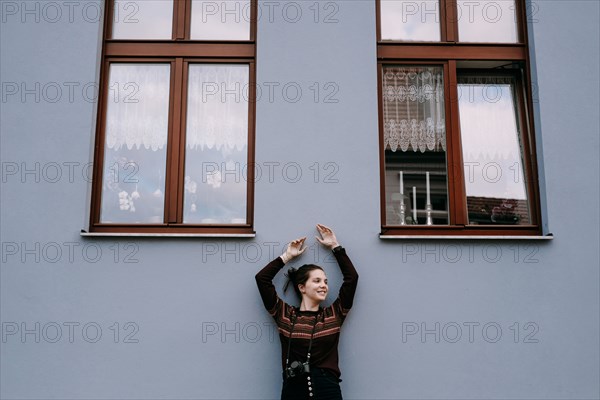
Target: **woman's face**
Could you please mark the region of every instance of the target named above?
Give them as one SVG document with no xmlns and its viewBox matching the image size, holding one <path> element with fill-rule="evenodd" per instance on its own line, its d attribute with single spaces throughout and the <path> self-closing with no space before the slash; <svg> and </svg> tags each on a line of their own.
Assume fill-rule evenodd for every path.
<svg viewBox="0 0 600 400">
<path fill-rule="evenodd" d="M 307 297 L 314 302 L 319 303 L 325 299 L 327 295 L 328 291 L 328 283 L 327 278 L 323 270 L 319 269 L 314 270 L 310 271 L 308 279 L 304 285 L 299 285 L 300 290 L 303 296 Z"/>
</svg>

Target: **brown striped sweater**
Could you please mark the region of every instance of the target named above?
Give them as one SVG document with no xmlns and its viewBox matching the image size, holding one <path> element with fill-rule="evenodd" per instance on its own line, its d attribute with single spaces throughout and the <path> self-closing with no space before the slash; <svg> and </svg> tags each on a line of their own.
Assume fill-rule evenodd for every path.
<svg viewBox="0 0 600 400">
<path fill-rule="evenodd" d="M 338 298 L 329 306 L 324 308 L 320 307 L 318 311 L 299 311 L 298 307 L 293 307 L 281 300 L 277 294 L 272 281 L 275 276 L 283 267 L 284 263 L 281 257 L 276 258 L 263 268 L 255 277 L 265 308 L 274 319 L 277 325 L 282 348 L 282 369 L 285 368 L 285 362 L 292 323 L 292 314 L 296 314 L 297 318 L 294 328 L 292 344 L 289 363 L 296 361 L 305 362 L 311 334 L 316 317 L 317 322 L 311 350 L 311 366 L 331 370 L 338 378 L 341 374 L 338 364 L 338 346 L 341 326 L 352 305 L 358 279 L 358 275 L 344 248 L 334 254 L 343 275 L 343 282 L 340 288 Z"/>
</svg>

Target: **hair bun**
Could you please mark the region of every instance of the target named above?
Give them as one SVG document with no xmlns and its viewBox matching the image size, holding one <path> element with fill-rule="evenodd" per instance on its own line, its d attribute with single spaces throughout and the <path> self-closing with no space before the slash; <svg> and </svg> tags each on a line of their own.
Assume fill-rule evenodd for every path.
<svg viewBox="0 0 600 400">
<path fill-rule="evenodd" d="M 295 286 L 297 271 L 298 270 L 292 267 L 288 269 L 287 273 L 284 274 L 287 279 L 287 281 L 284 287 L 284 294 L 286 291 L 291 281 L 294 286 Z"/>
<path fill-rule="evenodd" d="M 294 279 L 295 275 L 296 277 L 297 269 L 293 267 L 292 267 L 290 268 L 289 268 L 287 273 L 284 275 L 289 279 Z"/>
</svg>

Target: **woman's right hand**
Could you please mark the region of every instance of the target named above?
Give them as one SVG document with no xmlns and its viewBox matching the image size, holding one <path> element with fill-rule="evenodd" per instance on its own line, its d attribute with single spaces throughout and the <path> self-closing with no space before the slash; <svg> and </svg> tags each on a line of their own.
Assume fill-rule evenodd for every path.
<svg viewBox="0 0 600 400">
<path fill-rule="evenodd" d="M 286 264 L 294 258 L 300 255 L 307 249 L 306 247 L 302 248 L 307 237 L 303 237 L 297 239 L 290 242 L 285 252 L 281 256 L 282 259 Z"/>
</svg>

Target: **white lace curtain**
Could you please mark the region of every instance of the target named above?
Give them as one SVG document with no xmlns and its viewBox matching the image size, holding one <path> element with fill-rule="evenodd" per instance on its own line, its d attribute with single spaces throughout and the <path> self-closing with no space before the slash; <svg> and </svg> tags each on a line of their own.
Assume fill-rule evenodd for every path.
<svg viewBox="0 0 600 400">
<path fill-rule="evenodd" d="M 442 69 L 438 67 L 388 67 L 384 68 L 383 85 L 384 125 L 384 145 L 394 152 L 399 149 L 404 152 L 411 150 L 415 152 L 436 151 L 446 151 L 446 134 L 445 127 L 443 77 Z"/>
<path fill-rule="evenodd" d="M 106 146 L 111 149 L 118 150 L 124 145 L 129 149 L 141 147 L 155 151 L 164 147 L 167 141 L 168 127 L 169 93 L 170 68 L 168 64 L 112 64 L 110 70 L 110 80 L 107 95 L 107 103 L 108 107 L 106 125 Z"/>
<path fill-rule="evenodd" d="M 223 150 L 231 150 L 235 148 L 240 152 L 247 144 L 248 129 L 249 67 L 245 65 L 196 64 L 189 67 L 187 130 L 186 142 L 189 149 L 205 148 Z"/>
<path fill-rule="evenodd" d="M 163 149 L 167 142 L 168 125 L 170 68 L 168 64 L 111 64 L 106 127 L 106 147 L 117 150 L 126 145 L 127 149 L 140 148 L 155 150 Z M 247 65 L 191 64 L 189 68 L 187 123 L 186 143 L 189 149 L 201 148 L 232 149 L 242 150 L 247 144 L 248 114 L 248 81 L 249 73 Z"/>
</svg>

